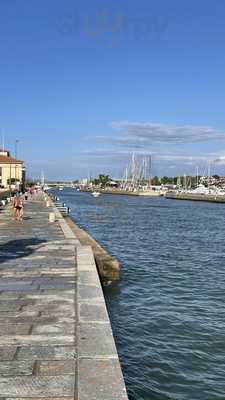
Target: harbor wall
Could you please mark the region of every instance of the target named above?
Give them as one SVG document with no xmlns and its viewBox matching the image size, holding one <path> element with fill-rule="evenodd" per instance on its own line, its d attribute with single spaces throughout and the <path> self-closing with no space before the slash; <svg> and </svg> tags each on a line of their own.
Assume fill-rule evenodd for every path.
<svg viewBox="0 0 225 400">
<path fill-rule="evenodd" d="M 48 201 L 51 202 L 51 208 L 55 214 L 56 220 L 59 224 L 66 238 L 76 245 L 77 283 L 76 292 L 77 318 L 77 326 L 76 330 L 77 344 L 77 398 L 79 400 L 93 399 L 104 400 L 128 400 L 128 398 L 112 330 L 103 292 L 96 265 L 92 246 L 83 244 L 87 240 L 83 232 L 77 235 L 79 229 L 71 219 L 63 217 L 50 198 L 48 197 Z"/>
<path fill-rule="evenodd" d="M 225 203 L 225 196 L 208 194 L 209 195 L 201 194 L 183 193 L 167 193 L 165 197 L 169 199 L 180 200 L 202 201 L 208 202 L 219 203 Z"/>
<path fill-rule="evenodd" d="M 162 193 L 155 191 L 137 191 L 135 192 L 117 189 L 113 189 L 107 188 L 105 189 L 98 189 L 97 191 L 103 194 L 121 195 L 134 196 L 142 196 L 157 197 L 162 196 Z M 80 191 L 84 192 L 88 192 L 92 193 L 94 191 L 91 189 L 83 189 Z"/>
<path fill-rule="evenodd" d="M 131 192 L 123 190 L 113 189 L 109 189 L 101 190 L 103 189 L 98 189 L 97 191 L 103 194 L 121 195 L 127 195 L 134 196 L 138 196 L 138 192 Z M 94 191 L 91 189 L 82 189 L 81 192 L 87 192 L 91 193 Z"/>
</svg>

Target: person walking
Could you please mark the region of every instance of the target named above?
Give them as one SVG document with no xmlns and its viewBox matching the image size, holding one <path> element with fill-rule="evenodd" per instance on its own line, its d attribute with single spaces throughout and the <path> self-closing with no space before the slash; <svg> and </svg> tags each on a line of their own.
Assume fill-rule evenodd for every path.
<svg viewBox="0 0 225 400">
<path fill-rule="evenodd" d="M 15 220 L 21 221 L 23 218 L 23 201 L 22 197 L 18 194 L 13 198 L 13 204 L 14 216 Z"/>
</svg>

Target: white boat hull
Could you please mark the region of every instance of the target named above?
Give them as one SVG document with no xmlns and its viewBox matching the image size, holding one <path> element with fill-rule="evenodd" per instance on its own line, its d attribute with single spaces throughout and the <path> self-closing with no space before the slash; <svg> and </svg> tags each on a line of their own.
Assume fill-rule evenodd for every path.
<svg viewBox="0 0 225 400">
<path fill-rule="evenodd" d="M 94 197 L 99 197 L 100 196 L 100 192 L 93 192 L 92 195 Z"/>
<path fill-rule="evenodd" d="M 148 196 L 157 197 L 162 196 L 162 193 L 157 191 L 141 191 L 143 192 L 139 192 L 138 195 L 141 196 Z"/>
</svg>

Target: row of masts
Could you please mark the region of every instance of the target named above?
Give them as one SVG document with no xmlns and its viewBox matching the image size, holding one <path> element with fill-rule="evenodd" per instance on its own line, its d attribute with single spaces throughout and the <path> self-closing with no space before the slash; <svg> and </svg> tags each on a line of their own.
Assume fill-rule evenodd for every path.
<svg viewBox="0 0 225 400">
<path fill-rule="evenodd" d="M 194 187 L 198 187 L 201 183 L 202 182 L 202 178 L 205 178 L 205 184 L 209 189 L 212 184 L 212 177 L 213 179 L 212 172 L 212 166 L 210 161 L 202 176 L 199 173 L 199 168 L 200 167 L 196 166 L 196 171 L 194 183 L 192 176 L 188 176 L 185 174 L 181 177 L 182 176 L 178 176 L 177 180 L 176 185 L 178 188 L 182 188 L 186 190 L 191 189 L 194 184 Z"/>
<path fill-rule="evenodd" d="M 130 160 L 125 168 L 123 176 L 121 185 L 122 189 L 132 191 L 137 191 L 144 186 L 147 190 L 151 190 L 152 186 L 152 155 L 138 156 L 133 153 Z M 203 176 L 207 176 L 207 185 L 209 188 L 211 184 L 212 172 L 212 167 L 211 162 L 209 162 L 207 168 L 201 176 L 199 170 L 199 166 L 196 166 L 195 177 L 196 175 L 195 186 L 198 187 L 201 182 L 200 177 Z M 176 186 L 182 188 L 186 189 L 190 188 L 193 183 L 192 177 L 185 174 L 181 177 L 180 175 L 177 179 Z"/>
<path fill-rule="evenodd" d="M 122 189 L 131 191 L 135 191 L 139 190 L 140 186 L 146 185 L 146 181 L 149 189 L 151 188 L 151 175 L 152 159 L 151 155 L 146 156 L 138 157 L 133 153 L 131 159 L 131 160 L 127 165 L 124 172 L 121 185 Z"/>
</svg>

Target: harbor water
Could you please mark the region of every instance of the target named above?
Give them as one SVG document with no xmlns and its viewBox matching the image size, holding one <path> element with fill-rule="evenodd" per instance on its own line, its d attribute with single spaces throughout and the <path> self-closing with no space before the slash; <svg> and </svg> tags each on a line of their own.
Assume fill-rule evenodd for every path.
<svg viewBox="0 0 225 400">
<path fill-rule="evenodd" d="M 102 195 L 96 199 L 89 193 L 77 192 L 73 189 L 65 189 L 60 192 L 54 191 L 71 209 L 71 214 L 79 225 L 85 229 L 114 256 L 120 261 L 123 271 L 121 282 L 104 288 L 109 313 L 130 400 L 214 400 L 225 399 L 225 204 L 201 203 L 185 201 L 181 202 L 163 198 L 153 198 L 125 196 Z"/>
</svg>

